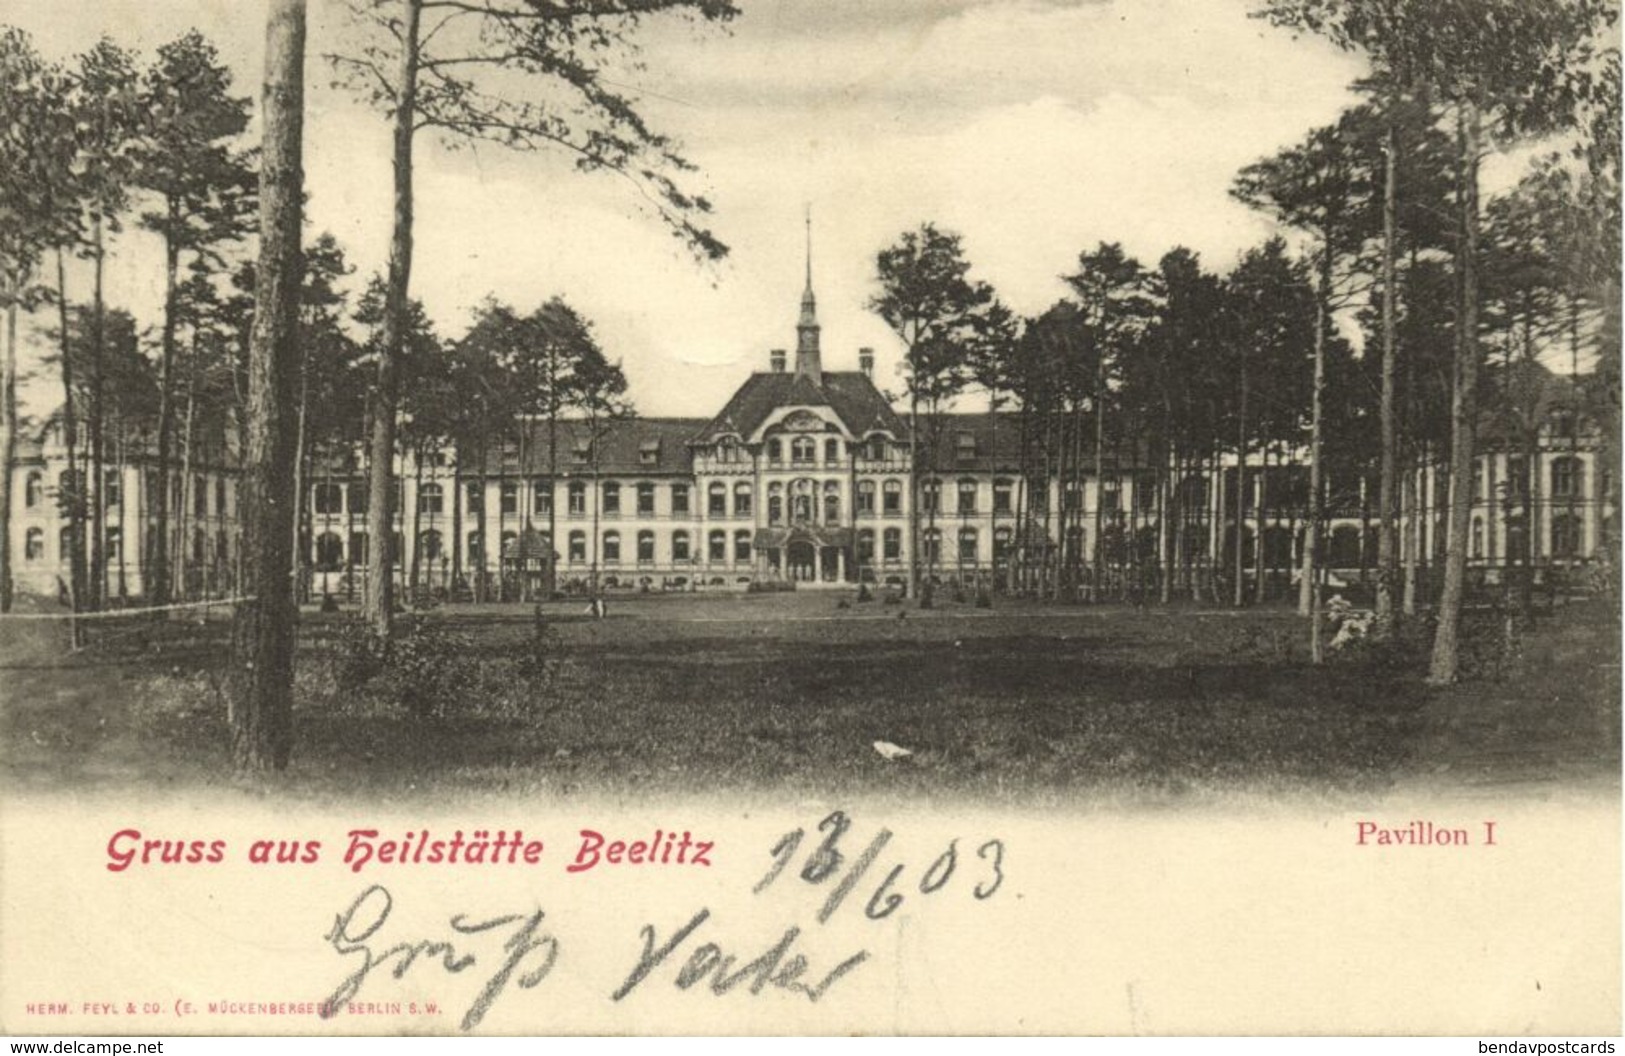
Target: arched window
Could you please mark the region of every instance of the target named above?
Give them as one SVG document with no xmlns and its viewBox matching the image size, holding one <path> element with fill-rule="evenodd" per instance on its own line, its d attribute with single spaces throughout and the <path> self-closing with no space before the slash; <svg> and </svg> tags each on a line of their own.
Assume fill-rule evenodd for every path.
<svg viewBox="0 0 1625 1056">
<path fill-rule="evenodd" d="M 318 514 L 341 514 L 343 510 L 343 489 L 340 484 L 329 482 L 315 484 L 313 499 L 313 511 Z"/>
<path fill-rule="evenodd" d="M 993 502 L 993 512 L 997 514 L 1007 514 L 1013 511 L 1013 483 L 1010 479 L 1001 478 L 994 481 Z"/>
<path fill-rule="evenodd" d="M 938 528 L 928 528 L 922 534 L 922 545 L 923 555 L 928 562 L 935 563 L 941 559 L 941 545 L 942 531 Z"/>
<path fill-rule="evenodd" d="M 752 513 L 752 498 L 753 494 L 751 484 L 744 482 L 735 484 L 734 493 L 734 517 L 749 517 Z"/>
<path fill-rule="evenodd" d="M 774 464 L 782 464 L 783 458 L 782 441 L 774 437 L 767 442 L 767 455 L 769 463 Z"/>
<path fill-rule="evenodd" d="M 856 539 L 856 556 L 860 565 L 872 563 L 875 557 L 875 531 L 871 528 L 865 528 L 858 531 Z"/>
<path fill-rule="evenodd" d="M 791 518 L 794 523 L 807 523 L 812 521 L 814 516 L 814 508 L 813 481 L 802 479 L 793 482 L 791 496 Z"/>
<path fill-rule="evenodd" d="M 568 538 L 568 560 L 572 563 L 583 563 L 586 559 L 586 533 L 578 529 L 570 532 Z"/>
<path fill-rule="evenodd" d="M 500 484 L 499 495 L 499 512 L 503 515 L 517 515 L 519 511 L 519 487 L 517 482 L 511 481 L 505 481 Z"/>
<path fill-rule="evenodd" d="M 25 487 L 25 505 L 29 508 L 37 507 L 40 503 L 42 498 L 43 484 L 42 475 L 37 471 L 32 471 L 27 475 Z"/>
<path fill-rule="evenodd" d="M 466 548 L 469 562 L 477 566 L 483 564 L 482 541 L 482 534 L 478 531 L 470 531 L 466 537 Z"/>
<path fill-rule="evenodd" d="M 1562 513 L 1553 517 L 1551 524 L 1551 535 L 1552 557 L 1562 559 L 1572 559 L 1580 557 L 1582 553 L 1582 524 L 1578 517 L 1569 513 Z"/>
<path fill-rule="evenodd" d="M 816 446 L 813 438 L 805 436 L 795 437 L 792 443 L 792 463 L 797 464 L 810 464 L 814 462 L 816 455 Z"/>
<path fill-rule="evenodd" d="M 443 512 L 443 491 L 440 483 L 428 482 L 421 485 L 418 494 L 418 513 L 423 514 L 439 514 Z M 504 489 L 512 486 L 504 484 Z"/>
<path fill-rule="evenodd" d="M 37 527 L 27 529 L 25 548 L 25 559 L 31 561 L 44 560 L 44 535 L 43 530 Z"/>
<path fill-rule="evenodd" d="M 73 495 L 75 490 L 76 473 L 69 468 L 60 472 L 58 478 L 58 496 L 65 499 Z"/>
<path fill-rule="evenodd" d="M 655 558 L 655 535 L 653 531 L 647 530 L 638 531 L 637 540 L 637 560 L 641 563 L 652 563 Z"/>
<path fill-rule="evenodd" d="M 1484 555 L 1484 527 L 1482 518 L 1476 517 L 1472 520 L 1471 533 L 1470 554 L 1473 560 L 1481 559 Z"/>
<path fill-rule="evenodd" d="M 621 511 L 620 498 L 620 484 L 613 482 L 605 482 L 602 487 L 602 513 L 608 517 L 618 517 Z"/>
<path fill-rule="evenodd" d="M 769 485 L 768 510 L 768 518 L 769 524 L 776 525 L 783 523 L 784 517 L 784 502 L 782 485 L 776 482 Z"/>
<path fill-rule="evenodd" d="M 419 555 L 424 560 L 433 562 L 443 559 L 443 549 L 441 532 L 432 529 L 421 532 L 418 538 Z"/>
<path fill-rule="evenodd" d="M 883 557 L 885 562 L 890 563 L 899 562 L 901 555 L 901 547 L 902 531 L 897 528 L 885 528 L 883 535 Z"/>
<path fill-rule="evenodd" d="M 939 513 L 941 508 L 940 504 L 941 482 L 935 478 L 929 478 L 921 484 L 921 511 L 926 514 Z"/>
<path fill-rule="evenodd" d="M 539 515 L 546 515 L 551 511 L 553 496 L 553 488 L 550 478 L 541 477 L 533 479 L 533 513 Z"/>
<path fill-rule="evenodd" d="M 882 513 L 887 516 L 899 516 L 902 511 L 902 499 L 903 487 L 900 481 L 893 479 L 887 479 L 882 486 L 882 494 L 883 498 Z"/>
<path fill-rule="evenodd" d="M 689 498 L 690 494 L 688 485 L 679 483 L 671 485 L 671 511 L 674 516 L 687 516 L 690 512 Z"/>
<path fill-rule="evenodd" d="M 1010 556 L 1013 537 L 1012 529 L 1008 527 L 999 527 L 994 531 L 993 540 L 993 558 L 996 563 L 1007 561 Z"/>
<path fill-rule="evenodd" d="M 316 570 L 320 572 L 333 572 L 339 570 L 343 563 L 343 544 L 340 536 L 332 532 L 324 532 L 316 537 L 314 561 Z"/>
<path fill-rule="evenodd" d="M 720 482 L 714 482 L 708 486 L 707 495 L 707 513 L 709 517 L 716 518 L 727 517 L 727 488 L 725 484 Z"/>
<path fill-rule="evenodd" d="M 876 483 L 870 479 L 857 482 L 855 500 L 855 512 L 857 517 L 871 517 L 875 514 Z"/>
<path fill-rule="evenodd" d="M 637 515 L 642 516 L 653 516 L 655 512 L 655 485 L 650 482 L 639 482 L 636 487 Z"/>
<path fill-rule="evenodd" d="M 734 548 L 734 562 L 741 564 L 748 563 L 752 556 L 752 534 L 750 530 L 743 529 L 735 531 Z"/>
<path fill-rule="evenodd" d="M 610 530 L 603 533 L 603 545 L 602 549 L 603 559 L 606 564 L 620 562 L 620 536 L 618 531 Z"/>
<path fill-rule="evenodd" d="M 1562 499 L 1577 499 L 1582 497 L 1584 492 L 1584 466 L 1579 459 L 1571 456 L 1563 456 L 1554 459 L 1551 465 L 1551 490 L 1553 498 Z"/>
<path fill-rule="evenodd" d="M 978 534 L 976 529 L 967 527 L 960 530 L 959 537 L 959 560 L 961 564 L 975 565 L 978 560 Z"/>
<path fill-rule="evenodd" d="M 958 513 L 963 514 L 972 514 L 976 513 L 978 485 L 974 479 L 963 478 L 958 481 Z"/>
<path fill-rule="evenodd" d="M 827 481 L 824 486 L 823 505 L 824 523 L 829 524 L 837 524 L 840 519 L 841 501 L 839 491 L 839 483 L 835 481 Z"/>
<path fill-rule="evenodd" d="M 840 463 L 840 441 L 835 438 L 828 438 L 825 442 L 825 462 L 829 465 L 834 465 Z"/>
<path fill-rule="evenodd" d="M 578 517 L 586 514 L 586 486 L 584 482 L 577 481 L 569 484 L 567 492 L 567 509 L 568 515 Z"/>
<path fill-rule="evenodd" d="M 690 537 L 688 532 L 680 530 L 672 533 L 672 553 L 674 562 L 686 562 L 690 560 Z"/>
<path fill-rule="evenodd" d="M 708 537 L 708 560 L 714 563 L 722 563 L 726 561 L 727 536 L 725 531 L 719 529 L 711 531 Z"/>
</svg>

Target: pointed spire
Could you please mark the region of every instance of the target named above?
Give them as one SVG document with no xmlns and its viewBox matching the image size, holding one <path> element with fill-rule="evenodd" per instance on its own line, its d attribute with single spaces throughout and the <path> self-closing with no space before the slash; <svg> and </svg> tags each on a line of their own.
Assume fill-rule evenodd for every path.
<svg viewBox="0 0 1625 1056">
<path fill-rule="evenodd" d="M 820 327 L 816 315 L 816 301 L 812 286 L 812 246 L 810 202 L 805 211 L 806 240 L 805 263 L 805 285 L 797 329 L 798 333 L 796 367 L 796 374 L 808 377 L 816 383 L 822 384 L 820 348 Z"/>
</svg>

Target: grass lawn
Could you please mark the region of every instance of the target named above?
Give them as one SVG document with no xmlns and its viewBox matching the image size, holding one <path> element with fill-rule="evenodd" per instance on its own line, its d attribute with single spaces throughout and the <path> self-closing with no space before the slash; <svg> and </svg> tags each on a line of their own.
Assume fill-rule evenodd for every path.
<svg viewBox="0 0 1625 1056">
<path fill-rule="evenodd" d="M 1313 796 L 1376 793 L 1410 781 L 1467 788 L 1618 786 L 1620 639 L 1616 614 L 1592 602 L 1557 609 L 1508 651 L 1495 626 L 1485 626 L 1476 679 L 1436 691 L 1420 683 L 1420 638 L 1396 657 L 1341 657 L 1319 669 L 1306 663 L 1304 625 L 1289 612 L 1104 607 L 1059 608 L 1003 603 L 992 612 L 950 603 L 929 612 L 806 594 L 631 599 L 613 602 L 607 620 L 587 620 L 578 602 L 548 605 L 540 640 L 530 608 L 444 608 L 428 615 L 405 668 L 364 682 L 347 661 L 345 618 L 307 612 L 301 632 L 294 764 L 271 784 L 279 795 L 316 800 L 416 801 L 488 793 L 643 800 L 672 795 L 870 796 L 911 802 L 1158 803 L 1232 792 Z M 229 639 L 225 621 L 135 626 L 112 620 L 86 651 L 63 657 L 57 624 L 11 622 L 0 637 L 0 729 L 5 787 L 36 791 L 228 788 L 224 702 L 217 688 Z M 892 742 L 913 754 L 888 761 L 873 742 Z"/>
</svg>

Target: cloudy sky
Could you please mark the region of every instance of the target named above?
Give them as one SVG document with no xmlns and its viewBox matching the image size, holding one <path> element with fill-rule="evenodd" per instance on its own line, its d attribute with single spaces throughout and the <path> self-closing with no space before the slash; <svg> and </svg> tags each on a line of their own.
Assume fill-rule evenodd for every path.
<svg viewBox="0 0 1625 1056">
<path fill-rule="evenodd" d="M 1149 263 L 1175 244 L 1189 245 L 1219 270 L 1271 231 L 1267 222 L 1226 198 L 1235 171 L 1337 115 L 1359 60 L 1248 18 L 1245 0 L 742 0 L 743 15 L 725 32 L 672 24 L 646 27 L 641 70 L 625 75 L 656 125 L 682 141 L 717 209 L 712 228 L 733 250 L 721 266 L 699 267 L 645 211 L 625 180 L 573 172 L 568 159 L 485 148 L 450 152 L 428 136 L 420 138 L 415 292 L 449 336 L 467 327 L 470 309 L 489 293 L 527 309 L 558 293 L 590 315 L 610 356 L 622 359 L 645 414 L 707 415 L 750 370 L 765 369 L 769 348 L 790 346 L 802 280 L 803 210 L 810 205 L 826 367 L 853 369 L 859 345 L 877 347 L 882 385 L 895 385 L 896 341 L 864 304 L 874 289 L 874 254 L 902 232 L 927 220 L 961 233 L 974 270 L 1019 311 L 1035 314 L 1066 292 L 1058 277 L 1099 240 L 1119 241 Z M 320 54 L 354 44 L 341 0 L 311 0 L 307 175 L 312 227 L 334 231 L 364 274 L 384 266 L 389 226 L 389 137 L 383 118 L 335 87 Z M 194 26 L 218 44 L 245 94 L 256 94 L 262 59 L 262 6 L 249 0 L 11 0 L 0 20 L 22 24 L 50 57 L 68 57 L 104 33 L 144 54 Z M 108 296 L 156 325 L 162 266 L 153 237 L 135 231 L 120 237 Z"/>
</svg>

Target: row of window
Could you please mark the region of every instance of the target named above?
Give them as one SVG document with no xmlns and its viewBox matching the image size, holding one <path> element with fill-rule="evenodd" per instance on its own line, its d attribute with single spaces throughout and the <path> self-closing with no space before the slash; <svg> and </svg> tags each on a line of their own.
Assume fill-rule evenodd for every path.
<svg viewBox="0 0 1625 1056">
<path fill-rule="evenodd" d="M 104 531 L 104 555 L 107 566 L 114 566 L 123 559 L 122 532 L 118 526 L 109 526 Z M 24 553 L 25 560 L 32 562 L 45 560 L 45 537 L 43 529 L 33 526 L 25 532 Z M 194 564 L 200 564 L 205 560 L 207 549 L 207 537 L 202 529 L 195 529 L 192 534 L 191 549 L 191 559 Z M 64 561 L 71 550 L 71 528 L 63 527 L 59 532 L 59 553 Z M 227 536 L 223 530 L 216 534 L 216 557 L 222 559 L 228 552 Z"/>
<path fill-rule="evenodd" d="M 1559 499 L 1578 499 L 1584 497 L 1585 467 L 1581 459 L 1571 456 L 1559 456 L 1551 460 L 1549 471 L 1551 497 Z M 1505 475 L 1497 484 L 1498 498 L 1516 498 L 1523 496 L 1528 478 L 1524 456 L 1508 456 Z M 1475 504 L 1483 500 L 1485 473 L 1490 467 L 1482 466 L 1475 469 L 1471 482 L 1471 498 Z"/>
<path fill-rule="evenodd" d="M 122 501 L 122 472 L 117 469 L 106 469 L 103 476 L 102 499 L 105 508 L 116 508 Z M 210 511 L 208 479 L 200 474 L 193 478 L 192 496 L 193 512 L 196 517 L 207 517 Z M 25 479 L 24 500 L 26 508 L 37 508 L 44 500 L 44 475 L 36 470 L 28 473 Z M 213 480 L 214 512 L 218 515 L 226 514 L 228 483 L 224 477 Z M 72 495 L 76 489 L 80 473 L 73 470 L 64 470 L 58 476 L 58 495 Z M 185 489 L 184 483 L 178 476 L 172 479 L 172 504 L 179 508 L 184 501 Z M 148 486 L 150 490 L 157 490 L 157 476 L 149 473 Z"/>
</svg>

